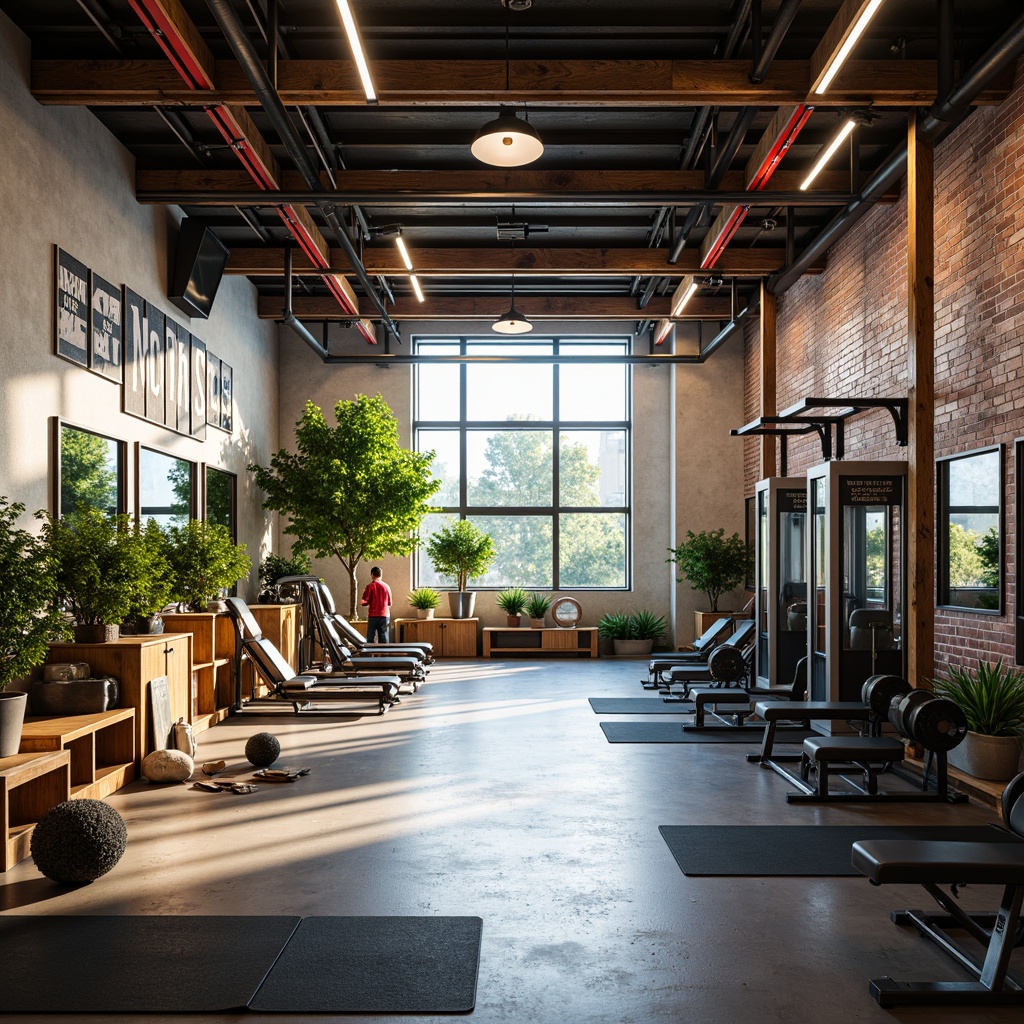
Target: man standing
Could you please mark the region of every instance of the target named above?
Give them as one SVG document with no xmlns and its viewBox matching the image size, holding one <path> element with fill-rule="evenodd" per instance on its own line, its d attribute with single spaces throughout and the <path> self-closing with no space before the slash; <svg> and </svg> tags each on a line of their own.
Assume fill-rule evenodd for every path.
<svg viewBox="0 0 1024 1024">
<path fill-rule="evenodd" d="M 375 566 L 370 569 L 371 581 L 363 592 L 361 604 L 368 607 L 367 642 L 387 643 L 392 595 L 390 588 L 381 578 L 382 574 L 380 567 Z"/>
</svg>

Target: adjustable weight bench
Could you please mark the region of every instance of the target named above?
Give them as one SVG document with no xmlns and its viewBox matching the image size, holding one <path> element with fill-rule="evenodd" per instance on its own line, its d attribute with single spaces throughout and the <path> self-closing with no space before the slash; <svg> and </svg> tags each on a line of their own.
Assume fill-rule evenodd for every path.
<svg viewBox="0 0 1024 1024">
<path fill-rule="evenodd" d="M 692 644 L 692 649 L 671 654 L 660 654 L 649 661 L 647 680 L 641 680 L 645 688 L 654 689 L 666 684 L 665 673 L 676 667 L 685 666 L 699 666 L 704 665 L 713 649 L 724 640 L 733 626 L 733 619 L 723 618 L 714 621 Z"/>
<path fill-rule="evenodd" d="M 1020 915 L 1024 898 L 1024 842 L 956 842 L 897 840 L 863 840 L 852 844 L 851 863 L 875 885 L 920 883 L 945 912 L 938 914 L 915 910 L 892 912 L 891 920 L 898 925 L 913 925 L 977 979 L 973 981 L 925 982 L 898 982 L 887 976 L 870 979 L 870 994 L 883 1007 L 911 1005 L 1024 1005 L 1024 979 L 1012 977 L 1008 970 L 1013 949 L 1024 941 Z M 968 884 L 1003 885 L 1003 896 L 995 915 L 965 912 L 957 903 L 957 887 Z M 1004 824 L 1012 835 L 1024 838 L 1024 772 L 1008 784 L 1001 797 Z M 983 960 L 947 933 L 947 929 L 963 930 L 985 949 Z M 951 886 L 948 896 L 939 886 Z"/>
</svg>

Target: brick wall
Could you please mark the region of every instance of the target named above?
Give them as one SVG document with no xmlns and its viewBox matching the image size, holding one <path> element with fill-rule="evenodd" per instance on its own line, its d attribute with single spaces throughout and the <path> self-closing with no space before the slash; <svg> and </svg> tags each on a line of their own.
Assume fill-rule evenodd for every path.
<svg viewBox="0 0 1024 1024">
<path fill-rule="evenodd" d="M 1005 616 L 936 612 L 936 664 L 1014 657 L 1015 543 L 1016 520 L 1014 440 L 1024 433 L 1024 68 L 1019 65 L 1015 90 L 999 108 L 980 108 L 935 150 L 935 451 L 937 458 L 999 443 L 1006 444 L 1005 507 Z M 907 391 L 906 230 L 905 180 L 896 205 L 877 206 L 829 251 L 826 272 L 805 277 L 780 298 L 778 314 L 778 404 L 781 409 L 805 396 L 905 396 Z M 900 459 L 906 451 L 895 446 L 889 415 L 878 412 L 857 417 L 846 426 L 846 459 Z M 746 394 L 748 421 L 758 415 L 758 331 L 755 323 L 746 329 Z M 789 475 L 800 475 L 822 459 L 817 440 L 790 439 Z M 756 442 L 745 441 L 746 493 L 752 493 L 757 471 Z"/>
</svg>

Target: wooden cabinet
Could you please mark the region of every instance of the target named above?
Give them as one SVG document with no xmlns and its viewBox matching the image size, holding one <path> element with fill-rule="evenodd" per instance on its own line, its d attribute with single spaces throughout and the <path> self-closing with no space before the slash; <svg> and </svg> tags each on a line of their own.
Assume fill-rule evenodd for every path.
<svg viewBox="0 0 1024 1024">
<path fill-rule="evenodd" d="M 498 653 L 512 653 L 545 656 L 551 654 L 566 654 L 591 657 L 598 657 L 598 632 L 596 627 L 556 628 L 540 629 L 502 628 L 484 628 L 483 633 L 483 656 L 488 657 Z"/>
<path fill-rule="evenodd" d="M 190 720 L 195 732 L 203 731 L 226 717 L 233 702 L 233 679 L 234 631 L 228 614 L 209 612 L 187 612 L 183 613 L 167 613 L 163 615 L 165 626 L 177 633 L 191 633 L 193 638 L 192 648 L 191 699 Z"/>
<path fill-rule="evenodd" d="M 102 799 L 136 778 L 134 708 L 121 708 L 100 713 L 57 717 L 28 717 L 24 722 L 19 752 L 23 754 L 65 750 L 70 754 L 70 797 Z"/>
<path fill-rule="evenodd" d="M 470 658 L 478 656 L 478 618 L 436 618 L 430 619 L 395 619 L 393 622 L 398 642 L 410 642 L 419 641 L 432 643 L 435 657 Z"/>
<path fill-rule="evenodd" d="M 64 749 L 50 753 L 20 753 L 0 760 L 0 826 L 3 832 L 3 843 L 0 847 L 0 871 L 4 871 L 26 857 L 30 851 L 30 838 L 36 823 L 53 807 L 69 798 L 70 790 L 70 753 Z"/>
<path fill-rule="evenodd" d="M 294 672 L 298 672 L 299 656 L 299 604 L 254 604 L 249 607 L 264 636 L 276 646 Z M 242 665 L 241 692 L 243 696 L 254 697 L 264 695 L 269 688 L 256 676 L 251 662 L 247 658 Z M 236 644 L 236 635 L 230 617 L 226 617 L 226 629 L 230 639 L 230 649 L 233 657 Z"/>
<path fill-rule="evenodd" d="M 166 633 L 162 634 L 123 637 L 114 643 L 92 644 L 51 643 L 47 662 L 52 663 L 83 661 L 89 664 L 94 674 L 111 676 L 119 680 L 119 706 L 135 708 L 135 750 L 140 758 L 155 749 L 151 735 L 149 684 L 155 677 L 166 676 L 168 680 L 172 723 L 181 718 L 190 720 L 192 649 L 192 635 L 188 633 Z"/>
</svg>

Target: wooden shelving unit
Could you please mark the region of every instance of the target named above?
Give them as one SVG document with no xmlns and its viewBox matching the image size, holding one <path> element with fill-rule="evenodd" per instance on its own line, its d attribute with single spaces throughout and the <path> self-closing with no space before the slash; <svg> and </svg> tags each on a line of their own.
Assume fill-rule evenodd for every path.
<svg viewBox="0 0 1024 1024">
<path fill-rule="evenodd" d="M 124 637 L 113 643 L 93 644 L 51 643 L 47 659 L 48 663 L 87 662 L 95 674 L 112 676 L 119 681 L 119 703 L 122 708 L 134 708 L 135 756 L 142 758 L 155 749 L 150 732 L 150 711 L 149 682 L 157 677 L 166 676 L 169 683 L 171 722 L 190 717 L 191 670 L 193 636 L 189 633 L 166 633 Z"/>
<path fill-rule="evenodd" d="M 224 613 L 206 612 L 164 613 L 165 626 L 179 633 L 190 633 L 193 639 L 192 646 L 191 687 L 189 720 L 195 732 L 201 732 L 227 717 L 233 699 L 232 684 L 234 637 L 230 617 Z"/>
<path fill-rule="evenodd" d="M 474 658 L 478 656 L 478 618 L 442 618 L 437 617 L 430 619 L 399 618 L 392 621 L 398 642 L 411 642 L 416 641 L 432 643 L 435 657 Z"/>
<path fill-rule="evenodd" d="M 495 654 L 526 654 L 540 656 L 555 654 L 565 654 L 595 658 L 598 656 L 598 627 L 552 628 L 537 629 L 488 627 L 483 629 L 483 657 L 490 657 Z"/>
<path fill-rule="evenodd" d="M 4 841 L 0 850 L 0 871 L 5 871 L 29 855 L 31 834 L 36 824 L 48 810 L 70 798 L 70 752 L 62 749 L 51 753 L 21 753 L 0 760 L 0 826 L 3 832 Z"/>
<path fill-rule="evenodd" d="M 70 756 L 70 798 L 102 799 L 136 778 L 135 708 L 121 708 L 94 714 L 48 718 L 29 717 L 24 721 L 19 753 L 24 754 L 66 750 Z"/>
</svg>

